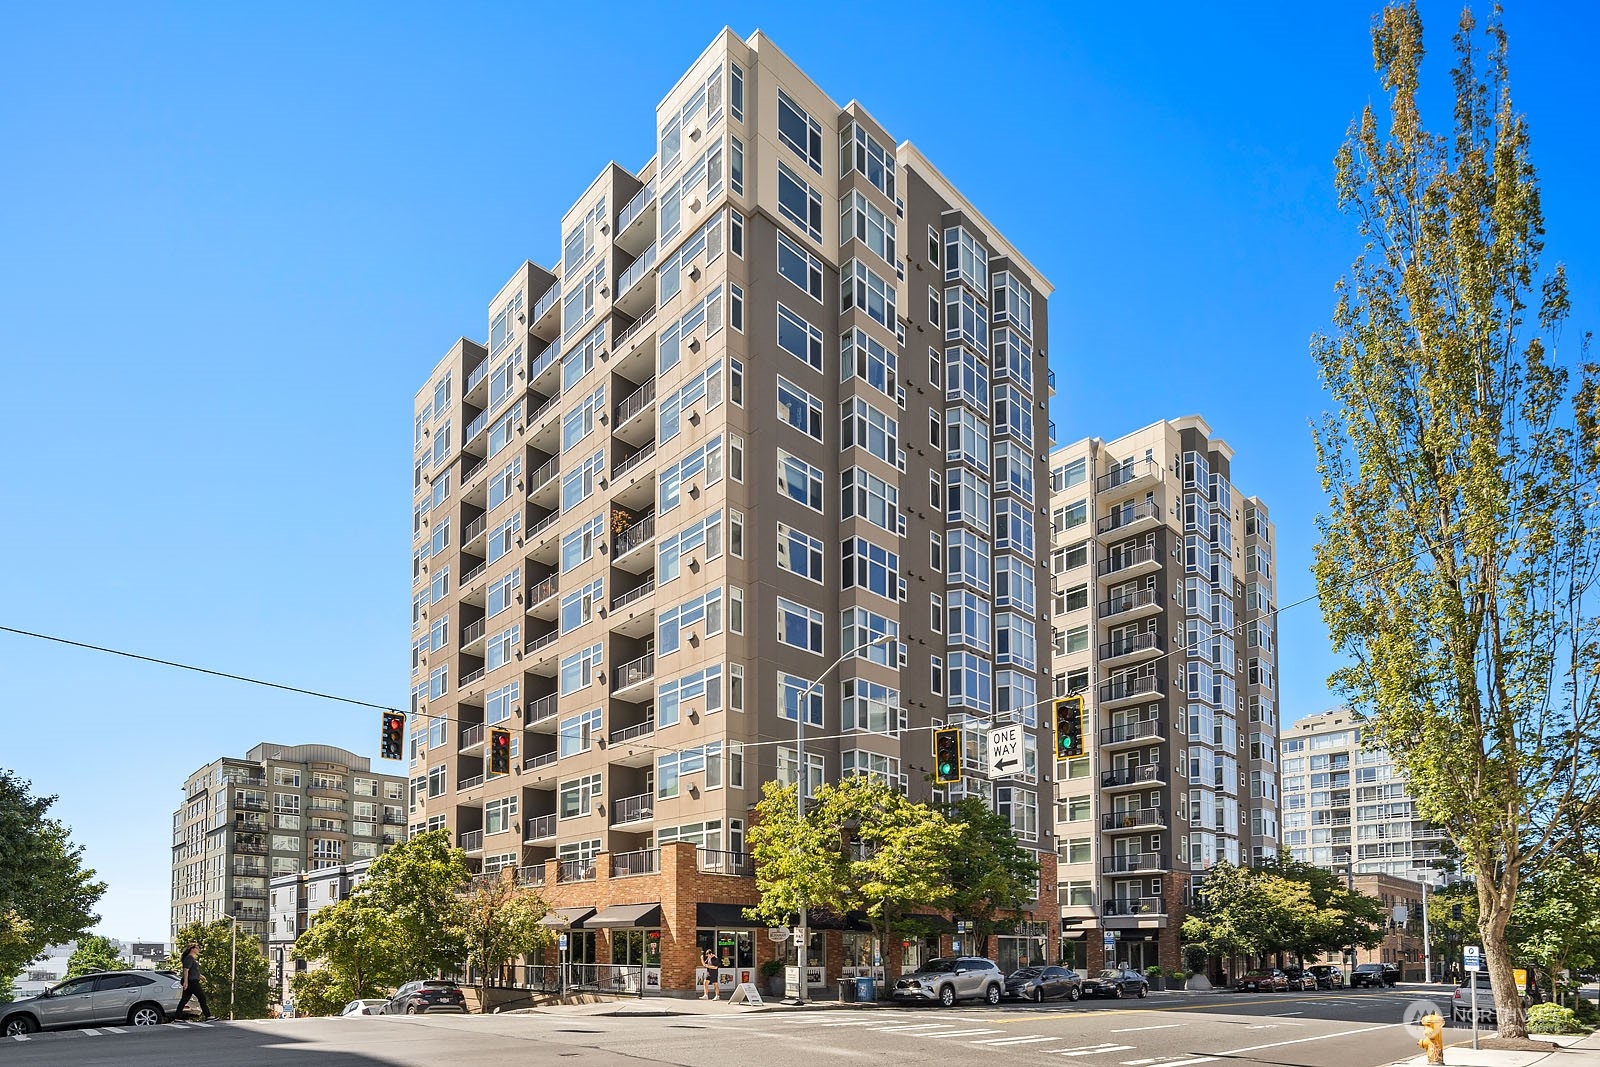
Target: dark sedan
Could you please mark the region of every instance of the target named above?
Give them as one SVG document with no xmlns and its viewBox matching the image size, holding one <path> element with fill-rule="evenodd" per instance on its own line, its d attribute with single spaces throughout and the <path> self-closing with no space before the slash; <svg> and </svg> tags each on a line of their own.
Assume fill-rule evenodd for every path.
<svg viewBox="0 0 1600 1067">
<path fill-rule="evenodd" d="M 1399 969 L 1393 965 L 1380 963 L 1364 963 L 1356 966 L 1351 973 L 1350 982 L 1352 988 L 1369 987 L 1392 987 L 1397 984 L 1399 977 Z"/>
<path fill-rule="evenodd" d="M 1297 967 L 1285 967 L 1283 972 L 1287 979 L 1289 990 L 1315 991 L 1318 987 L 1318 979 L 1310 970 Z"/>
<path fill-rule="evenodd" d="M 1104 969 L 1094 976 L 1084 978 L 1081 983 L 1081 993 L 1085 995 L 1106 996 L 1121 998 L 1127 996 L 1146 997 L 1149 987 L 1145 976 L 1131 969 Z"/>
<path fill-rule="evenodd" d="M 1272 968 L 1253 971 L 1239 978 L 1235 987 L 1237 991 L 1246 992 L 1286 991 L 1291 987 L 1288 978 L 1281 969 Z"/>
<path fill-rule="evenodd" d="M 1314 976 L 1318 988 L 1329 989 L 1339 988 L 1345 986 L 1345 976 L 1341 967 L 1335 965 L 1319 964 L 1307 968 L 1308 972 Z"/>
<path fill-rule="evenodd" d="M 456 983 L 446 980 L 424 980 L 406 983 L 391 997 L 383 1014 L 467 1013 L 464 994 Z"/>
<path fill-rule="evenodd" d="M 1039 1002 L 1060 997 L 1075 1001 L 1080 998 L 1082 991 L 1082 978 L 1073 971 L 1057 966 L 1033 967 L 1022 967 L 1006 977 L 1004 994 L 1008 998 Z"/>
</svg>

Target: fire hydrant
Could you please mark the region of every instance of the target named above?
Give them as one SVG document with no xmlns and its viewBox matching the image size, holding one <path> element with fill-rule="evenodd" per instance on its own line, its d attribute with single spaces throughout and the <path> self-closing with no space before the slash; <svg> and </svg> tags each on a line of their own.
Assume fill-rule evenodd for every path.
<svg viewBox="0 0 1600 1067">
<path fill-rule="evenodd" d="M 1443 1026 L 1443 1018 L 1437 1013 L 1429 1013 L 1419 1020 L 1424 1035 L 1418 1042 L 1419 1047 L 1425 1050 L 1427 1065 L 1444 1065 Z"/>
</svg>

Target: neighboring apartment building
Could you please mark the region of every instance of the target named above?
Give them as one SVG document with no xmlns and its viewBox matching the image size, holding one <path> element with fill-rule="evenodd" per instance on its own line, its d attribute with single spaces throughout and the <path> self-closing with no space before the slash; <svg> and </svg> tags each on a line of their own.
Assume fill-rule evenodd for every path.
<svg viewBox="0 0 1600 1067">
<path fill-rule="evenodd" d="M 255 936 L 265 945 L 268 933 L 268 881 L 271 876 L 340 866 L 353 860 L 369 860 L 405 837 L 405 778 L 373 771 L 368 758 L 327 745 L 282 746 L 264 743 L 252 747 L 244 758 L 222 757 L 192 773 L 184 784 L 184 801 L 173 815 L 172 928 L 236 915 L 240 933 Z"/>
<path fill-rule="evenodd" d="M 307 961 L 293 959 L 292 949 L 299 935 L 305 931 L 319 910 L 344 898 L 364 879 L 372 861 L 368 859 L 355 863 L 275 876 L 269 882 L 269 927 L 266 946 L 268 959 L 272 967 L 272 986 L 280 1003 L 289 1000 L 292 994 L 290 986 L 293 974 L 306 969 Z"/>
<path fill-rule="evenodd" d="M 1084 755 L 1058 767 L 1056 808 L 1064 958 L 1092 968 L 1108 962 L 1177 967 L 1181 921 L 1207 871 L 1220 860 L 1246 864 L 1278 853 L 1278 823 L 1275 588 L 1273 577 L 1273 528 L 1263 502 L 1240 494 L 1231 483 L 1233 452 L 1199 416 L 1155 423 L 1111 442 L 1091 437 L 1051 453 L 1053 692 L 1085 695 Z"/>
<path fill-rule="evenodd" d="M 856 102 L 840 108 L 760 33 L 745 41 L 724 30 L 656 108 L 657 156 L 636 173 L 609 164 L 563 217 L 561 262 L 521 266 L 489 304 L 487 345 L 460 339 L 426 379 L 415 402 L 411 829 L 447 827 L 483 874 L 515 869 L 569 912 L 573 962 L 649 962 L 666 988 L 688 988 L 699 948 L 716 948 L 730 980 L 771 950 L 739 907 L 755 899 L 744 832 L 765 780 L 820 782 L 863 773 L 927 799 L 934 723 L 969 725 L 969 776 L 958 791 L 986 797 L 1046 859 L 1044 895 L 1054 895 L 1051 762 L 1038 756 L 1047 661 L 1042 635 L 1048 404 L 1046 281 L 909 142 L 898 144 Z M 1000 783 L 986 775 L 980 733 L 998 716 L 1027 723 L 1026 765 Z M 862 931 L 820 932 L 808 949 L 815 980 L 876 963 Z M 511 729 L 515 772 L 485 780 L 486 730 Z M 1019 935 L 1054 937 L 1053 905 Z M 796 750 L 796 719 L 817 739 Z"/>
<path fill-rule="evenodd" d="M 1382 746 L 1361 743 L 1362 718 L 1346 708 L 1335 708 L 1299 719 L 1283 731 L 1283 838 L 1294 859 L 1331 869 L 1343 869 L 1353 862 L 1355 875 L 1387 875 L 1407 880 L 1428 879 L 1432 885 L 1454 873 L 1443 855 L 1444 831 L 1420 818 L 1405 781 Z"/>
<path fill-rule="evenodd" d="M 35 996 L 64 979 L 72 954 L 76 949 L 76 940 L 65 944 L 47 946 L 39 958 L 30 962 L 19 974 L 13 977 L 12 988 L 14 999 L 20 999 Z"/>
</svg>

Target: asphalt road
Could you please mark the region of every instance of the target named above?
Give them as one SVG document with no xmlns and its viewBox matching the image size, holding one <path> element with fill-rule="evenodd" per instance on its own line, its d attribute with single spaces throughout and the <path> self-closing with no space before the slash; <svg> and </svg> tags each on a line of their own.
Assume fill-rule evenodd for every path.
<svg viewBox="0 0 1600 1067">
<path fill-rule="evenodd" d="M 909 1064 L 953 1061 L 965 1067 L 1011 1062 L 1101 1067 L 1378 1067 L 1418 1054 L 1403 1023 L 1408 1006 L 1425 999 L 1447 1006 L 1449 989 L 1402 989 L 1281 994 L 1152 995 L 1149 999 L 946 1009 L 900 1007 L 815 1009 L 802 1012 L 748 1012 L 728 1006 L 714 1014 L 635 1018 L 554 1014 L 279 1020 L 32 1035 L 26 1042 L 0 1041 L 0 1064 L 145 1067 L 317 1065 L 321 1067 L 478 1067 L 493 1064 L 712 1067 L 757 1063 L 764 1067 L 810 1067 L 854 1061 Z"/>
</svg>

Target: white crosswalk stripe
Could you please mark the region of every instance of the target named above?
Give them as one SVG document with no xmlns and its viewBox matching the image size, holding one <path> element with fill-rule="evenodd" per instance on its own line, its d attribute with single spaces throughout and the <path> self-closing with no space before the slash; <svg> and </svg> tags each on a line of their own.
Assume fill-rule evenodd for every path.
<svg viewBox="0 0 1600 1067">
<path fill-rule="evenodd" d="M 971 1043 L 975 1045 L 1000 1046 L 1008 1046 L 1058 1040 L 1060 1038 L 1045 1036 L 1022 1036 L 1020 1037 L 1011 1037 L 1000 1039 L 987 1039 Z"/>
<path fill-rule="evenodd" d="M 84 1028 L 79 1032 L 85 1036 L 101 1036 L 100 1030 L 93 1028 Z"/>
<path fill-rule="evenodd" d="M 1001 1033 L 1005 1031 L 994 1028 L 971 1028 L 973 1029 L 950 1031 L 934 1032 L 918 1035 L 934 1038 L 944 1038 L 970 1036 L 984 1034 Z"/>
<path fill-rule="evenodd" d="M 1096 1048 L 1075 1050 L 1061 1053 L 1066 1056 L 1075 1057 L 1098 1055 L 1131 1050 L 1137 1047 L 1132 1045 L 1110 1045 Z"/>
<path fill-rule="evenodd" d="M 875 1031 L 888 1033 L 947 1028 L 952 1024 L 945 1023 L 925 1023 L 919 1024 L 874 1027 Z"/>
<path fill-rule="evenodd" d="M 122 1028 L 111 1026 L 106 1026 L 101 1028 L 110 1033 L 121 1034 L 127 1032 Z"/>
</svg>

